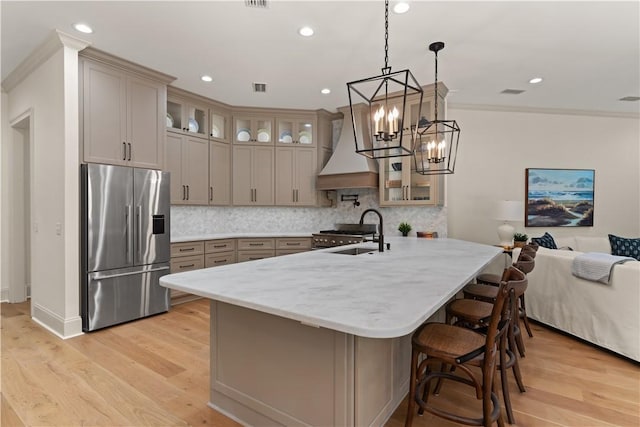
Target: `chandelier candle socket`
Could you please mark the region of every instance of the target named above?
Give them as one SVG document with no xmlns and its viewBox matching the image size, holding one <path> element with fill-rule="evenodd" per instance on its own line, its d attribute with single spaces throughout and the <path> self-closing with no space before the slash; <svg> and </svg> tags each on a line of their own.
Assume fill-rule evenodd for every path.
<svg viewBox="0 0 640 427">
<path fill-rule="evenodd" d="M 388 64 L 388 23 L 389 1 L 385 0 L 385 62 L 381 75 L 347 83 L 352 122 L 354 130 L 355 152 L 371 159 L 376 159 L 414 155 L 416 135 L 422 102 L 423 90 L 409 70 L 393 72 Z M 411 123 L 407 97 L 419 95 L 419 99 L 416 123 Z M 369 116 L 365 121 L 359 119 L 359 106 L 368 106 Z"/>
</svg>

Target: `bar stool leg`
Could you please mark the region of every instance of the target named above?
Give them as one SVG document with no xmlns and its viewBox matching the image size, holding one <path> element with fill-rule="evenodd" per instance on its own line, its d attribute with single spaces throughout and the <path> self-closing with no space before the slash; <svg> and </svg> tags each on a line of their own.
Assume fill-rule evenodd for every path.
<svg viewBox="0 0 640 427">
<path fill-rule="evenodd" d="M 415 398 L 417 379 L 417 368 L 419 352 L 415 349 L 412 349 L 411 366 L 410 389 L 408 397 L 408 406 L 406 418 L 405 423 L 405 427 L 411 427 L 415 409 Z"/>
<path fill-rule="evenodd" d="M 520 303 L 520 310 L 518 314 L 522 313 L 523 321 L 526 329 L 529 336 L 530 337 L 532 338 L 533 336 L 528 320 L 526 313 L 525 298 L 525 294 L 522 294 L 519 299 Z"/>
</svg>

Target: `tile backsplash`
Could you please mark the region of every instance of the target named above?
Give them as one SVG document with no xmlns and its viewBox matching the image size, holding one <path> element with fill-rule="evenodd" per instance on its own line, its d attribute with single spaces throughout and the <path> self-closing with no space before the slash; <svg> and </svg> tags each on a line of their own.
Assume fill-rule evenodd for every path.
<svg viewBox="0 0 640 427">
<path fill-rule="evenodd" d="M 410 235 L 415 236 L 415 231 L 436 231 L 440 237 L 446 237 L 447 229 L 446 207 L 378 207 L 378 189 L 354 189 L 352 190 L 338 190 L 337 195 L 337 206 L 329 208 L 295 207 L 235 207 L 171 206 L 171 236 L 174 238 L 222 233 L 267 232 L 316 232 L 322 230 L 333 229 L 335 223 L 357 223 L 363 211 L 368 208 L 378 208 L 383 216 L 386 235 L 401 235 L 397 229 L 399 222 L 409 222 L 414 227 Z M 340 202 L 342 194 L 357 194 L 360 205 L 355 208 L 353 202 Z M 377 223 L 377 216 L 368 213 L 364 223 Z"/>
</svg>

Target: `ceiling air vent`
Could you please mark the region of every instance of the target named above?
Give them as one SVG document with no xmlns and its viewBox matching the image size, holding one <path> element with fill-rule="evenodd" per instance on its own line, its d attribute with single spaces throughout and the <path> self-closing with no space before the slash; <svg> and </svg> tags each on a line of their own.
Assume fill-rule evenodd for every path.
<svg viewBox="0 0 640 427">
<path fill-rule="evenodd" d="M 502 91 L 499 93 L 505 94 L 516 95 L 525 92 L 525 90 L 511 89 L 506 89 Z"/>
<path fill-rule="evenodd" d="M 625 97 L 618 99 L 621 101 L 639 101 L 640 99 L 640 97 L 636 96 L 625 96 Z"/>
<path fill-rule="evenodd" d="M 266 92 L 266 83 L 254 83 L 256 82 L 252 83 L 252 84 L 254 92 L 262 93 Z"/>
<path fill-rule="evenodd" d="M 248 7 L 262 8 L 266 8 L 268 7 L 267 0 L 245 0 L 245 5 Z"/>
</svg>

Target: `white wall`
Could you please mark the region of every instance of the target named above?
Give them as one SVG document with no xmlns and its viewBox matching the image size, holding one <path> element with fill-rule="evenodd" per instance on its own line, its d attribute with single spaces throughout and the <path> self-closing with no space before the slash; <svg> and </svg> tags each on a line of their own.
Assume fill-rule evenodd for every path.
<svg viewBox="0 0 640 427">
<path fill-rule="evenodd" d="M 8 182 L 6 176 L 9 170 L 9 160 L 7 154 L 8 143 L 10 135 L 10 131 L 8 115 L 8 96 L 3 89 L 0 94 L 1 98 L 0 115 L 0 133 L 1 137 L 0 150 L 0 194 L 3 194 L 0 198 L 0 218 L 4 218 L 0 223 L 0 301 L 7 301 L 9 292 L 8 271 L 4 266 L 7 259 L 8 239 L 8 229 L 9 225 L 7 220 L 8 216 L 8 204 L 4 201 L 4 196 L 8 191 Z"/>
<path fill-rule="evenodd" d="M 461 128 L 459 155 L 455 173 L 449 177 L 448 188 L 449 236 L 489 244 L 498 244 L 496 231 L 499 221 L 491 219 L 491 207 L 500 200 L 525 200 L 525 168 L 540 168 L 595 169 L 594 227 L 576 227 L 524 228 L 524 221 L 513 224 L 517 231 L 524 231 L 531 237 L 537 237 L 547 231 L 554 236 L 580 235 L 605 236 L 610 233 L 628 237 L 640 237 L 640 118 L 634 118 L 531 112 L 476 110 L 459 108 L 449 105 L 448 117 L 456 120 Z"/>
<path fill-rule="evenodd" d="M 60 336 L 68 337 L 81 333 L 81 320 L 79 314 L 79 236 L 78 207 L 79 199 L 78 72 L 77 49 L 63 46 L 66 41 L 64 35 L 57 33 L 34 56 L 41 55 L 39 61 L 20 77 L 20 81 L 8 90 L 8 118 L 10 122 L 30 110 L 32 126 L 31 168 L 32 174 L 32 222 L 29 226 L 33 233 L 31 291 L 32 317 Z M 8 202 L 7 195 L 3 190 L 3 205 Z M 7 218 L 3 214 L 2 223 L 6 224 Z M 2 165 L 12 164 L 10 159 Z"/>
</svg>

